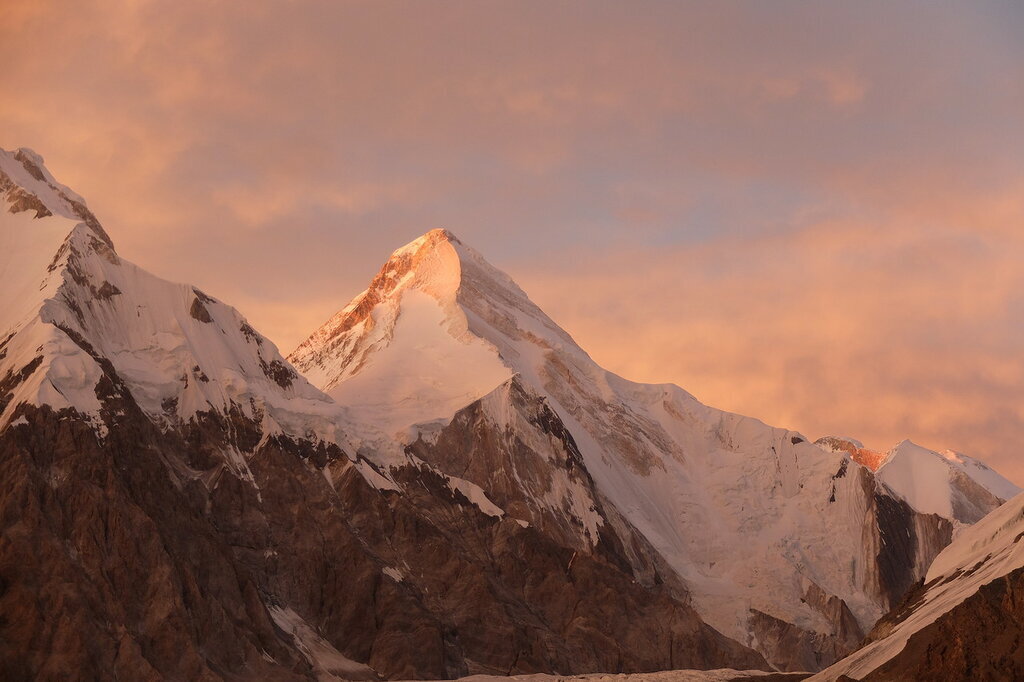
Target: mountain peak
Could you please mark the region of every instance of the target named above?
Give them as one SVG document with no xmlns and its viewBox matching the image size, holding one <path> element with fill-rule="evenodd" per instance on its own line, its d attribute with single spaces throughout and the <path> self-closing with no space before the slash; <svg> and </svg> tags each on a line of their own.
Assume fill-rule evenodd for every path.
<svg viewBox="0 0 1024 682">
<path fill-rule="evenodd" d="M 435 228 L 425 233 L 419 237 L 393 252 L 392 257 L 401 256 L 417 252 L 426 249 L 435 247 L 440 244 L 446 243 L 456 245 L 461 245 L 462 243 L 452 232 L 444 228 Z"/>
<path fill-rule="evenodd" d="M 4 248 L 0 261 L 4 282 L 0 299 L 0 425 L 9 424 L 21 404 L 47 405 L 55 409 L 72 408 L 103 433 L 113 418 L 104 406 L 110 384 L 124 390 L 147 417 L 160 426 L 179 425 L 211 414 L 243 416 L 257 424 L 264 433 L 315 434 L 325 440 L 333 438 L 335 408 L 325 396 L 299 377 L 286 363 L 272 343 L 257 333 L 236 310 L 188 285 L 165 281 L 118 257 L 103 228 L 78 195 L 55 180 L 37 153 L 24 148 L 13 151 L 0 150 L 0 231 Z"/>
<path fill-rule="evenodd" d="M 876 471 L 877 478 L 919 511 L 934 514 L 962 523 L 972 523 L 1020 492 L 1020 488 L 979 461 L 965 455 L 950 455 L 931 450 L 906 438 L 891 449 Z"/>
<path fill-rule="evenodd" d="M 113 243 L 94 215 L 87 207 L 84 199 L 65 185 L 58 182 L 45 166 L 41 155 L 28 148 L 23 147 L 12 152 L 0 148 L 0 204 L 5 204 L 9 213 L 17 214 L 30 211 L 34 211 L 34 218 L 43 218 L 54 215 L 86 224 L 95 235 L 113 250 Z"/>
</svg>

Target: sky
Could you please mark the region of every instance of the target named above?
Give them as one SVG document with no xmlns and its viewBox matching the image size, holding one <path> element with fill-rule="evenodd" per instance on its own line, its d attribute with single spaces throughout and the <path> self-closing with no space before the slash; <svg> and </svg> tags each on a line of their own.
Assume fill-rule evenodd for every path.
<svg viewBox="0 0 1024 682">
<path fill-rule="evenodd" d="M 1024 134 L 1024 5 L 1016 2 L 610 2 L 514 1 L 191 2 L 3 0 L 0 11 L 0 147 L 39 151 L 56 177 L 84 196 L 126 258 L 167 279 L 190 282 L 237 307 L 286 353 L 366 285 L 391 251 L 432 228 L 447 227 L 509 274 L 603 366 L 633 380 L 677 383 L 708 404 L 816 436 L 838 433 L 885 451 L 902 439 L 976 455 L 1024 485 Z"/>
</svg>

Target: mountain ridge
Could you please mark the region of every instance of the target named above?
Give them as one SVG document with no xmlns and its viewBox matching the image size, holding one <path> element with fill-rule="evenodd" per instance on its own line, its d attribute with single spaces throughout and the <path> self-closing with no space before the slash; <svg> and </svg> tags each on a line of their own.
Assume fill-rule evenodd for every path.
<svg viewBox="0 0 1024 682">
<path fill-rule="evenodd" d="M 238 312 L 197 288 L 161 280 L 122 260 L 38 169 L 39 180 L 14 153 L 0 153 L 0 177 L 4 184 L 0 232 L 12 260 L 1 264 L 4 281 L 19 284 L 0 292 L 6 338 L 0 351 L 0 387 L 6 421 L 0 427 L 0 608 L 15 617 L 0 620 L 0 667 L 18 678 L 101 679 L 219 679 L 452 678 L 474 673 L 663 669 L 671 666 L 767 668 L 763 657 L 707 626 L 622 529 L 603 528 L 581 556 L 565 538 L 491 507 L 479 486 L 401 451 L 386 470 L 367 456 L 375 429 L 349 435 L 346 411 L 304 380 Z M 519 422 L 533 435 L 514 444 L 516 456 L 573 459 L 571 438 L 544 405 L 526 399 L 517 405 Z M 590 483 L 578 475 L 574 482 L 582 492 Z"/>
<path fill-rule="evenodd" d="M 926 569 L 932 557 L 950 540 L 951 521 L 915 510 L 846 454 L 826 451 L 809 443 L 802 434 L 704 406 L 685 390 L 671 384 L 635 384 L 602 369 L 505 274 L 447 231 L 435 229 L 394 252 L 368 287 L 288 356 L 297 368 L 362 421 L 387 423 L 392 452 L 409 452 L 451 474 L 466 475 L 492 499 L 531 500 L 534 518 L 562 529 L 582 528 L 579 538 L 585 547 L 613 515 L 625 520 L 682 582 L 702 616 L 723 633 L 757 649 L 774 664 L 791 670 L 821 667 L 815 648 L 836 659 L 856 646 L 860 632 L 849 623 L 868 629 Z M 591 521 L 560 498 L 551 498 L 539 481 L 554 477 L 561 492 L 569 488 L 552 463 L 535 462 L 520 470 L 508 455 L 469 469 L 436 444 L 464 442 L 480 432 L 501 427 L 503 411 L 483 406 L 502 401 L 500 386 L 512 376 L 521 393 L 546 403 L 573 437 L 604 513 Z M 457 415 L 468 397 L 475 415 L 472 421 Z M 910 545 L 893 545 L 892 534 L 909 534 Z M 851 573 L 835 571 L 855 557 Z M 377 461 L 385 469 L 401 458 Z M 811 555 L 800 547 L 828 548 Z M 498 478 L 487 470 L 515 472 Z M 424 351 L 445 348 L 437 358 Z"/>
<path fill-rule="evenodd" d="M 852 651 L 865 631 L 923 575 L 932 557 L 949 542 L 956 521 L 922 512 L 847 455 L 814 447 L 801 434 L 706 406 L 673 384 L 635 384 L 602 369 L 507 276 L 448 231 L 435 230 L 393 253 L 369 287 L 292 355 L 327 393 L 308 381 L 237 311 L 195 287 L 161 280 L 124 260 L 81 198 L 55 181 L 36 153 L 0 151 L 0 234 L 10 258 L 0 268 L 7 287 L 0 296 L 0 481 L 0 587 L 0 608 L 21 617 L 0 623 L 0 664 L 24 674 L 190 678 L 309 679 L 351 674 L 399 679 L 538 671 L 636 671 L 683 667 L 820 669 Z"/>
</svg>

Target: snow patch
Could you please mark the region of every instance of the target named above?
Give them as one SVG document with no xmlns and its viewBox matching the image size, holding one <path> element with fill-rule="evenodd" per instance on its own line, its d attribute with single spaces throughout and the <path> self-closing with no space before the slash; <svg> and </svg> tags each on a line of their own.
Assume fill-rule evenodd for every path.
<svg viewBox="0 0 1024 682">
<path fill-rule="evenodd" d="M 382 573 L 390 578 L 395 582 L 398 583 L 402 582 L 405 578 L 404 573 L 400 570 L 396 568 L 390 567 L 386 567 L 382 569 Z"/>
<path fill-rule="evenodd" d="M 295 644 L 313 668 L 318 680 L 322 682 L 332 682 L 336 680 L 375 680 L 379 678 L 373 669 L 366 665 L 351 660 L 343 655 L 306 622 L 302 617 L 289 607 L 269 606 L 268 610 L 276 625 L 282 630 L 293 637 Z"/>
<path fill-rule="evenodd" d="M 451 489 L 459 492 L 480 509 L 484 513 L 490 516 L 499 518 L 505 515 L 505 511 L 493 503 L 487 496 L 481 487 L 469 481 L 457 477 L 444 475 L 442 474 Z"/>
</svg>

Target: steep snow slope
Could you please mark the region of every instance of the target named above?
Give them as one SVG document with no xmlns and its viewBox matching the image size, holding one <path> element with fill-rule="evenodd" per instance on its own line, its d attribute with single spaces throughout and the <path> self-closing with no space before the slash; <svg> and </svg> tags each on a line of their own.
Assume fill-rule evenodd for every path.
<svg viewBox="0 0 1024 682">
<path fill-rule="evenodd" d="M 1020 493 L 1021 489 L 978 460 L 950 451 L 943 454 L 927 449 L 905 440 L 891 450 L 876 472 L 876 477 L 915 509 L 924 513 L 933 513 L 961 524 L 974 523 L 1009 499 Z"/>
<path fill-rule="evenodd" d="M 689 588 L 698 611 L 713 626 L 786 666 L 820 666 L 847 651 L 916 577 L 948 539 L 949 529 L 936 518 L 920 516 L 875 489 L 873 476 L 844 453 L 826 453 L 795 432 L 769 427 L 759 421 L 709 408 L 675 385 L 637 385 L 602 369 L 507 276 L 445 230 L 435 230 L 395 252 L 368 288 L 293 352 L 288 359 L 318 386 L 368 420 L 386 419 L 395 454 L 418 438 L 429 443 L 452 417 L 459 401 L 496 395 L 511 373 L 523 392 L 547 403 L 567 429 L 608 513 L 585 520 L 562 499 L 551 507 L 592 544 L 613 515 L 619 515 L 647 541 Z M 448 442 L 472 442 L 481 421 L 465 421 L 461 431 L 448 427 Z M 476 482 L 487 492 L 494 479 L 480 469 Z M 520 485 L 527 490 L 540 475 L 533 471 Z M 378 460 L 385 467 L 401 460 L 397 457 Z M 562 468 L 548 467 L 551 476 L 562 476 Z M 897 547 L 894 536 L 910 538 Z M 368 394 L 371 406 L 359 405 Z"/>
<path fill-rule="evenodd" d="M 137 403 L 152 420 L 166 426 L 204 419 L 211 414 L 243 418 L 257 424 L 263 436 L 283 433 L 316 441 L 337 441 L 338 407 L 289 367 L 271 342 L 256 332 L 237 311 L 188 285 L 171 283 L 153 276 L 119 257 L 106 233 L 85 206 L 85 201 L 54 181 L 37 154 L 25 149 L 13 153 L 0 150 L 0 188 L 8 208 L 0 213 L 0 275 L 6 285 L 0 290 L 0 407 L 0 428 L 10 421 L 14 409 L 21 403 L 76 409 L 103 431 L 100 403 L 104 362 L 110 362 Z"/>
<path fill-rule="evenodd" d="M 986 614 L 981 618 L 972 618 L 972 611 L 982 607 L 968 602 L 984 587 L 1012 576 L 1011 584 L 1018 592 L 1023 586 L 1024 576 L 1019 575 L 1024 563 L 1024 495 L 1018 495 L 971 527 L 965 528 L 954 541 L 937 556 L 927 573 L 923 587 L 913 593 L 901 607 L 887 618 L 872 635 L 873 641 L 847 658 L 817 675 L 812 680 L 835 680 L 843 675 L 860 680 L 902 655 L 906 659 L 902 673 L 899 666 L 875 676 L 879 679 L 923 679 L 906 672 L 927 656 L 922 647 L 908 648 L 911 638 L 928 636 L 930 627 L 942 618 L 952 630 L 961 621 L 971 621 L 972 632 L 961 632 L 959 642 L 943 633 L 941 638 L 954 648 L 960 649 L 959 654 L 945 654 L 941 651 L 933 651 L 935 657 L 961 658 L 965 649 L 970 649 L 972 635 L 981 637 L 983 643 L 975 652 L 968 651 L 968 657 L 1000 659 L 995 647 L 1011 630 L 1020 638 L 1023 612 L 1018 594 L 1000 604 L 1005 610 Z M 983 676 L 979 665 L 974 671 L 979 677 L 964 678 L 951 674 L 936 676 L 929 679 L 996 679 L 1000 677 Z M 1018 675 L 1023 672 L 1021 660 L 1013 662 Z M 986 655 L 986 645 L 991 647 Z"/>
<path fill-rule="evenodd" d="M 889 490 L 919 512 L 939 515 L 954 523 L 954 532 L 978 520 L 1020 492 L 1020 488 L 977 459 L 948 450 L 942 453 L 926 449 L 905 439 L 886 454 L 865 449 L 862 444 L 852 439 L 829 436 L 818 439 L 815 444 L 829 452 L 847 452 L 855 460 L 876 473 L 876 478 L 887 486 Z"/>
</svg>

